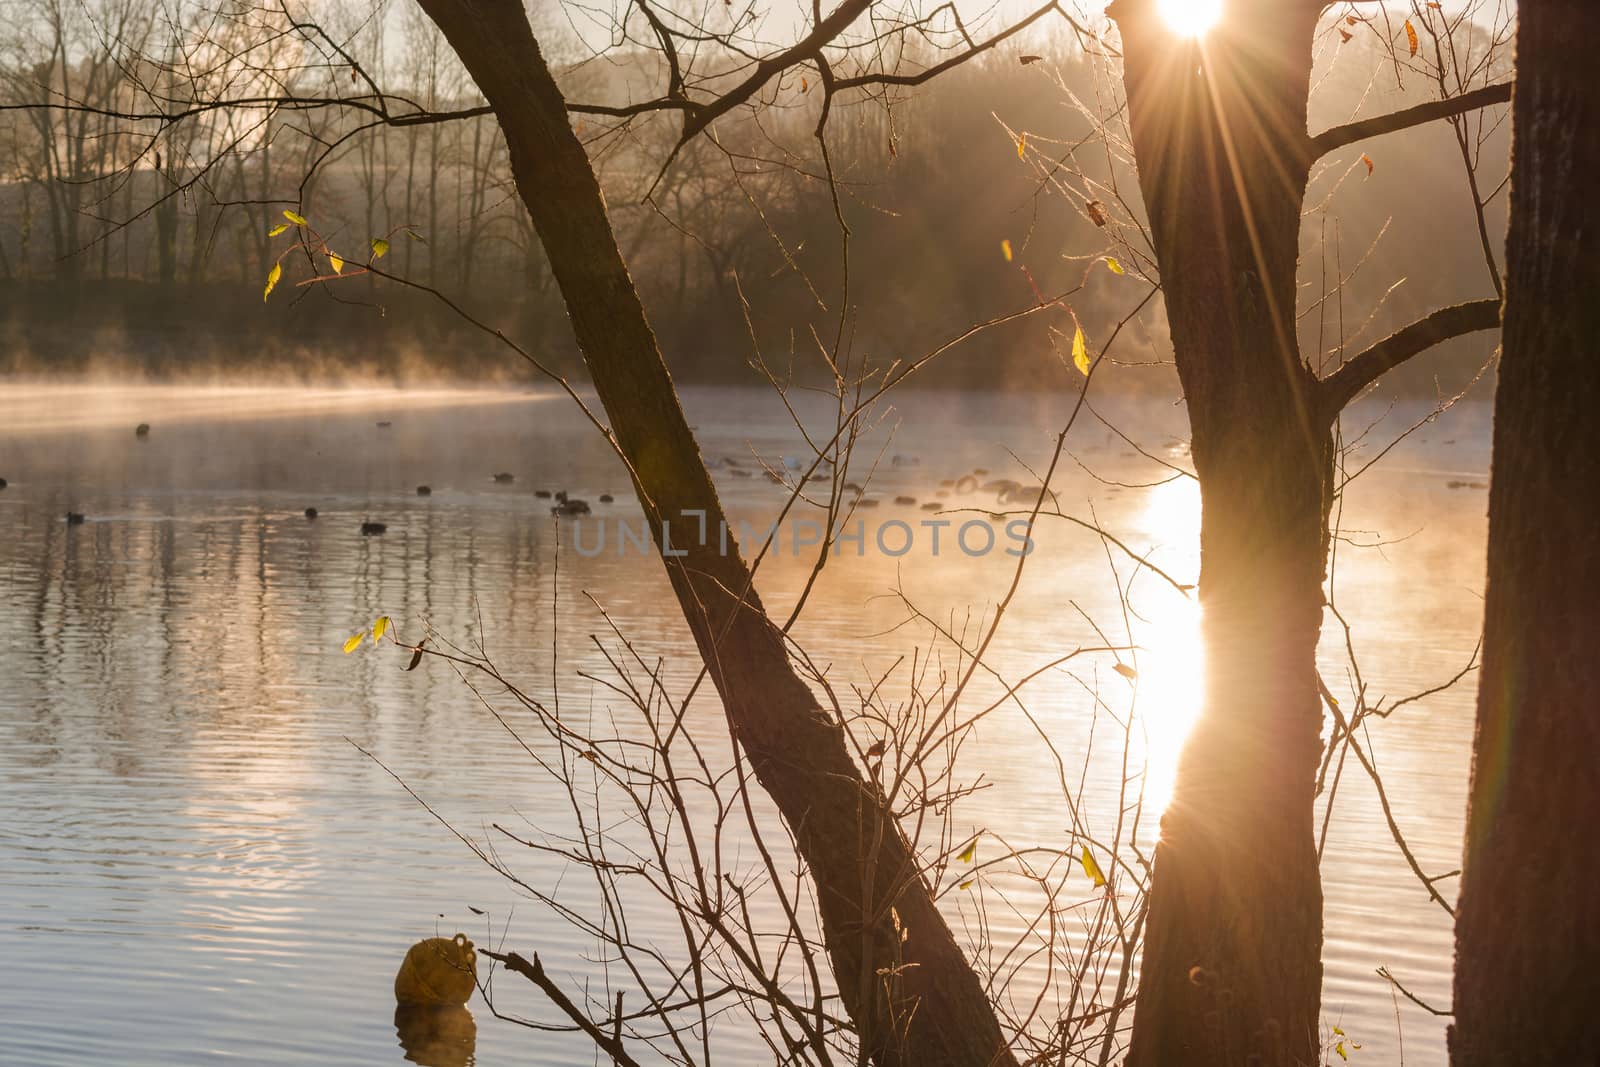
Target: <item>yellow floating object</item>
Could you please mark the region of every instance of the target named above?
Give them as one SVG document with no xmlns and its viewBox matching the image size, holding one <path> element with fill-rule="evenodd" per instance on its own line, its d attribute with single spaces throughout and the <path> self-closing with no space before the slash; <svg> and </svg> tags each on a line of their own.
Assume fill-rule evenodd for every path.
<svg viewBox="0 0 1600 1067">
<path fill-rule="evenodd" d="M 431 938 L 418 942 L 409 949 L 395 978 L 394 989 L 397 1003 L 411 1005 L 464 1005 L 470 998 L 476 984 L 475 953 L 473 943 L 463 934 L 458 933 L 452 938 Z"/>
</svg>

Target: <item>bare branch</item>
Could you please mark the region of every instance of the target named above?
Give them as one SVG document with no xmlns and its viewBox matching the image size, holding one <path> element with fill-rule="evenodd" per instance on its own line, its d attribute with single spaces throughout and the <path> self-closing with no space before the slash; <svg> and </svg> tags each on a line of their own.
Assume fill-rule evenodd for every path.
<svg viewBox="0 0 1600 1067">
<path fill-rule="evenodd" d="M 1441 308 L 1405 327 L 1353 357 L 1319 384 L 1320 410 L 1330 420 L 1364 389 L 1383 374 L 1416 355 L 1444 341 L 1473 332 L 1499 328 L 1501 300 L 1485 299 Z"/>
<path fill-rule="evenodd" d="M 844 0 L 836 10 L 818 23 L 811 32 L 791 47 L 762 60 L 748 78 L 724 93 L 711 103 L 691 111 L 686 118 L 680 141 L 686 143 L 716 120 L 754 95 L 776 74 L 794 65 L 820 55 L 823 49 L 870 7 L 870 0 Z"/>
<path fill-rule="evenodd" d="M 515 952 L 504 954 L 480 948 L 479 953 L 503 964 L 507 969 L 524 977 L 534 984 L 565 1014 L 594 1041 L 599 1048 L 612 1058 L 615 1063 L 624 1067 L 638 1067 L 637 1062 L 628 1053 L 619 1039 L 600 1030 L 565 994 L 545 973 L 536 953 L 531 962 Z"/>
<path fill-rule="evenodd" d="M 1354 142 L 1414 127 L 1429 122 L 1448 118 L 1487 106 L 1510 102 L 1511 84 L 1507 82 L 1486 86 L 1458 96 L 1428 102 L 1394 112 L 1333 127 L 1312 138 L 1313 159 Z"/>
<path fill-rule="evenodd" d="M 1439 1009 L 1424 1001 L 1407 989 L 1386 967 L 1379 967 L 1376 971 L 1377 975 L 1390 983 L 1401 994 L 1414 1004 L 1433 1015 L 1439 1017 L 1450 1017 L 1454 1015 L 1453 1007 L 1448 1009 Z"/>
<path fill-rule="evenodd" d="M 873 85 L 916 86 L 995 47 L 1053 11 L 1062 15 L 1070 23 L 1081 38 L 1089 33 L 1055 0 L 1046 4 L 982 42 L 976 43 L 966 50 L 951 56 L 939 63 L 914 73 L 876 72 L 837 80 L 834 91 Z"/>
</svg>

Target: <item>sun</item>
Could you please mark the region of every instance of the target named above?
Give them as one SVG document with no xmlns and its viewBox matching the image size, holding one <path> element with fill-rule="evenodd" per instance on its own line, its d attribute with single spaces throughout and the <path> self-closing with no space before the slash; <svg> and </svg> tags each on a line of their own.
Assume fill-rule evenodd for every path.
<svg viewBox="0 0 1600 1067">
<path fill-rule="evenodd" d="M 1201 37 L 1218 22 L 1222 14 L 1223 0 L 1159 0 L 1158 5 L 1161 15 L 1171 29 L 1182 36 Z"/>
</svg>

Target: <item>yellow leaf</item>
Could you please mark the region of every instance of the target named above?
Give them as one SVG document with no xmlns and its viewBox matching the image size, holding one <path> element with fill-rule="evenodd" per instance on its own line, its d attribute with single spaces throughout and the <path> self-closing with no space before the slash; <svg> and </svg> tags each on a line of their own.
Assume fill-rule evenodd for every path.
<svg viewBox="0 0 1600 1067">
<path fill-rule="evenodd" d="M 364 630 L 353 635 L 344 642 L 343 647 L 343 653 L 349 654 L 359 647 L 366 635 Z"/>
<path fill-rule="evenodd" d="M 344 259 L 335 253 L 329 251 L 328 258 L 331 266 L 336 274 L 342 273 L 344 265 Z"/>
<path fill-rule="evenodd" d="M 1125 275 L 1125 270 L 1116 258 L 1111 256 L 1106 256 L 1105 261 L 1108 267 L 1114 274 L 1121 275 Z"/>
<path fill-rule="evenodd" d="M 388 251 L 390 246 L 389 241 L 381 238 L 374 238 L 371 242 L 372 257 L 376 260 L 382 258 Z"/>
<path fill-rule="evenodd" d="M 1104 875 L 1087 845 L 1082 848 L 1081 861 L 1084 872 L 1093 882 L 1096 888 L 1106 886 L 1106 880 Z"/>
<path fill-rule="evenodd" d="M 1019 159 L 1025 159 L 1026 149 L 1026 134 L 1024 133 L 1019 136 L 1017 143 L 1017 154 Z"/>
<path fill-rule="evenodd" d="M 1013 252 L 1009 239 L 1004 239 L 1001 243 L 1001 249 L 1003 257 L 1006 262 L 1011 262 L 1013 259 Z"/>
<path fill-rule="evenodd" d="M 1342 1037 L 1346 1036 L 1345 1031 L 1344 1032 L 1340 1026 L 1333 1026 L 1332 1029 L 1333 1034 Z"/>
<path fill-rule="evenodd" d="M 959 883 L 958 888 L 962 890 L 969 890 L 974 883 L 974 879 L 968 879 Z"/>
<path fill-rule="evenodd" d="M 269 230 L 268 235 L 269 237 L 275 237 L 281 234 L 289 228 L 288 223 L 280 223 Z"/>
<path fill-rule="evenodd" d="M 308 224 L 306 219 L 294 211 L 284 210 L 283 215 L 288 221 L 298 226 L 304 226 Z"/>
<path fill-rule="evenodd" d="M 1118 674 L 1127 679 L 1132 680 L 1137 677 L 1137 673 L 1135 669 L 1127 664 L 1119 662 L 1113 665 L 1113 668 Z"/>
<path fill-rule="evenodd" d="M 389 616 L 384 615 L 377 618 L 374 623 L 372 632 L 374 641 L 380 641 L 391 626 L 391 620 Z"/>
<path fill-rule="evenodd" d="M 1073 365 L 1086 377 L 1090 374 L 1091 362 L 1087 349 L 1086 338 L 1080 326 L 1075 325 L 1075 329 L 1072 347 L 1072 355 Z"/>
<path fill-rule="evenodd" d="M 1340 1041 L 1334 1046 L 1334 1050 L 1339 1056 L 1341 1060 L 1348 1061 L 1348 1056 L 1344 1047 L 1344 1042 Z"/>
<path fill-rule="evenodd" d="M 282 274 L 282 270 L 281 263 L 275 263 L 269 272 L 263 295 L 263 301 L 266 301 L 280 279 Z"/>
<path fill-rule="evenodd" d="M 972 863 L 975 857 L 976 847 L 979 839 L 975 837 L 961 852 L 958 856 L 959 862 L 968 863 Z"/>
<path fill-rule="evenodd" d="M 1409 53 L 1413 58 L 1417 55 L 1419 48 L 1419 41 L 1417 33 L 1411 21 L 1407 20 L 1404 25 L 1409 47 Z"/>
</svg>

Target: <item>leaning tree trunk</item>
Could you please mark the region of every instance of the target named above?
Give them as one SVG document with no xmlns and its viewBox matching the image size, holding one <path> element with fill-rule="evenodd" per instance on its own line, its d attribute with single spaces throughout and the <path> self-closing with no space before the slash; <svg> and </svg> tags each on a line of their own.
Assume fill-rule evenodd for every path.
<svg viewBox="0 0 1600 1067">
<path fill-rule="evenodd" d="M 1321 888 L 1313 836 L 1313 802 L 1321 723 L 1314 659 L 1321 621 L 1333 450 L 1318 381 L 1299 356 L 1295 333 L 1295 287 L 1301 207 L 1311 151 L 1305 127 L 1316 4 L 1232 0 L 1226 20 L 1200 44 L 1170 34 L 1149 0 L 1119 0 L 1108 12 L 1120 26 L 1134 146 L 1191 426 L 1193 459 L 1202 494 L 1200 594 L 1207 665 L 1204 708 L 1185 749 L 1157 848 L 1129 1064 L 1145 1067 L 1314 1064 L 1321 979 Z"/>
<path fill-rule="evenodd" d="M 514 178 L 547 254 L 620 451 L 634 470 L 636 493 L 653 526 L 670 523 L 676 556 L 663 554 L 673 588 L 737 737 L 761 782 L 782 813 L 815 882 L 826 944 L 842 999 L 873 1062 L 880 1064 L 1014 1064 L 985 991 L 939 912 L 913 852 L 876 788 L 865 780 L 848 753 L 840 725 L 825 712 L 791 667 L 782 635 L 767 617 L 751 586 L 751 574 L 737 552 L 695 542 L 703 520 L 715 531 L 724 514 L 609 224 L 599 187 L 518 0 L 421 0 L 493 107 L 508 145 Z"/>
<path fill-rule="evenodd" d="M 1600 210 L 1595 182 L 1600 170 L 1600 85 L 1593 72 L 1593 49 L 1600 40 L 1600 9 L 1590 0 L 1523 0 L 1520 6 L 1513 113 L 1513 160 L 1503 349 L 1495 408 L 1484 644 L 1464 868 L 1456 928 L 1455 1019 L 1449 1042 L 1454 1067 L 1517 1063 L 1538 1067 L 1600 1063 L 1600 1017 L 1593 996 L 1600 984 L 1600 858 L 1589 837 L 1600 800 L 1600 663 L 1593 646 L 1600 631 L 1600 552 L 1596 551 L 1594 517 L 1600 501 L 1600 294 Z"/>
</svg>

